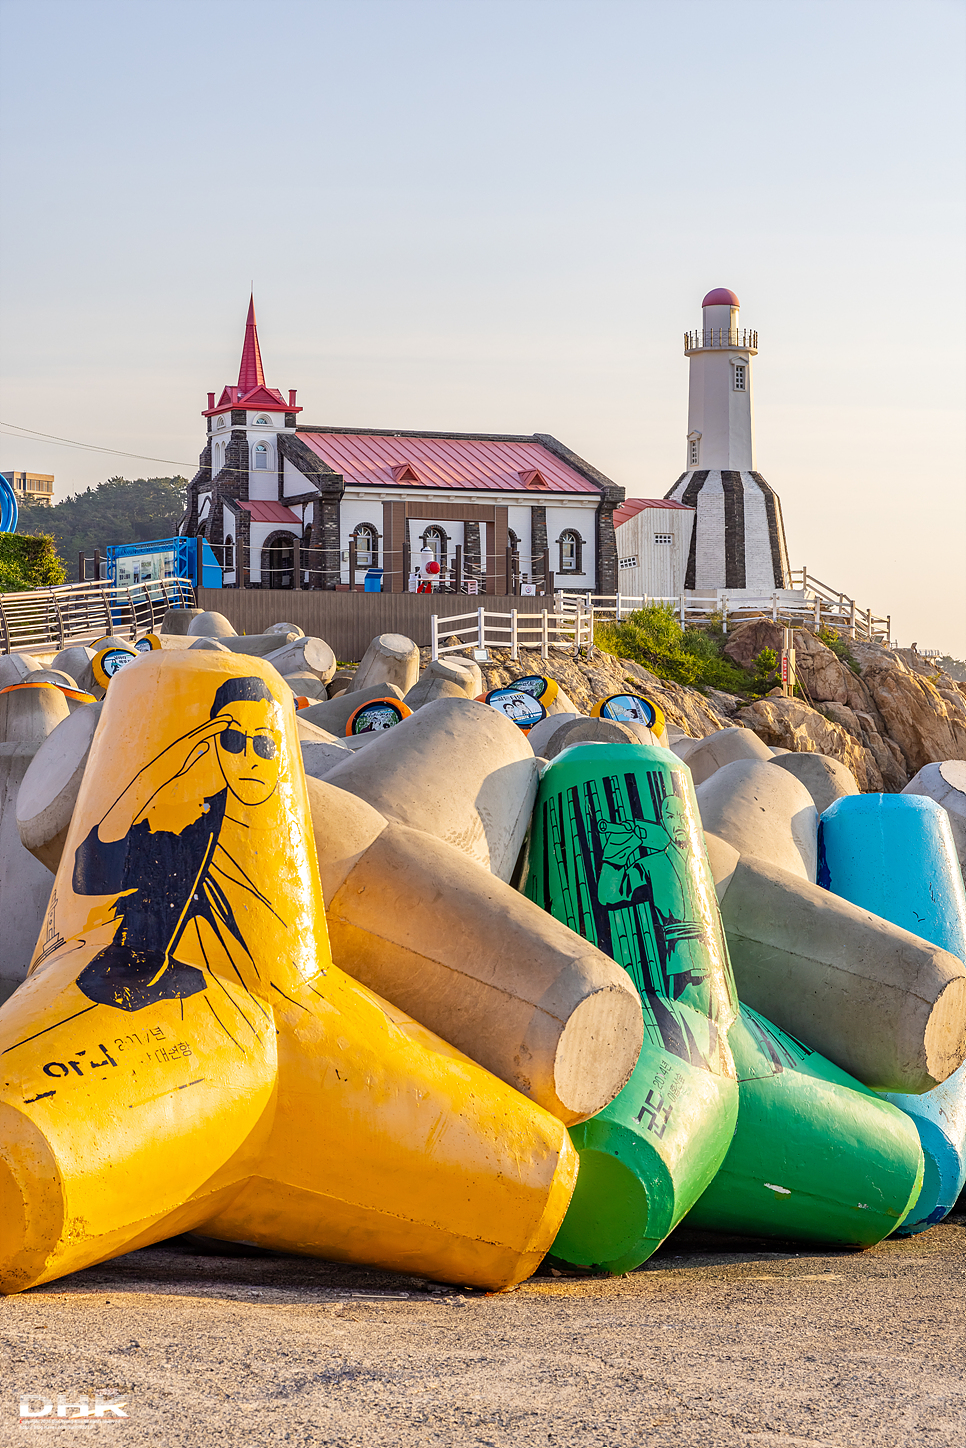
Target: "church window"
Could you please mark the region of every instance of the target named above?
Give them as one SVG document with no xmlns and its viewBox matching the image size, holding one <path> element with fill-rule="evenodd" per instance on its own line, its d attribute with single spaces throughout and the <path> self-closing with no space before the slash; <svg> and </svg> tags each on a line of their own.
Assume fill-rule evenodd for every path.
<svg viewBox="0 0 966 1448">
<path fill-rule="evenodd" d="M 226 425 L 226 420 L 224 416 L 220 416 L 217 420 L 216 426 L 220 429 L 224 428 Z"/>
<path fill-rule="evenodd" d="M 264 443 L 261 443 L 256 446 L 254 454 L 254 468 L 263 470 L 268 468 L 268 449 Z"/>
<path fill-rule="evenodd" d="M 270 425 L 270 420 L 268 416 L 264 415 L 258 415 L 254 420 L 254 425 Z"/>
<path fill-rule="evenodd" d="M 445 566 L 447 555 L 446 543 L 447 538 L 443 529 L 436 527 L 432 527 L 426 530 L 422 540 L 423 546 L 432 550 L 435 560 L 441 568 Z"/>
<path fill-rule="evenodd" d="M 689 439 L 688 450 L 688 460 L 689 466 L 696 467 L 699 459 L 699 444 L 698 439 Z"/>
<path fill-rule="evenodd" d="M 566 530 L 559 536 L 559 572 L 582 573 L 581 558 L 581 539 L 575 530 Z"/>
<path fill-rule="evenodd" d="M 654 543 L 657 545 L 669 545 L 673 544 L 673 535 L 665 533 L 656 533 L 654 536 Z"/>
<path fill-rule="evenodd" d="M 746 368 L 744 364 L 735 364 L 734 369 L 734 390 L 739 391 L 746 391 Z"/>
<path fill-rule="evenodd" d="M 356 560 L 359 567 L 369 568 L 373 566 L 374 540 L 373 531 L 368 525 L 362 525 L 355 530 L 356 548 Z"/>
<path fill-rule="evenodd" d="M 229 534 L 225 539 L 224 552 L 224 561 L 223 566 L 226 571 L 233 571 L 235 566 L 234 561 L 234 541 L 232 535 Z"/>
</svg>

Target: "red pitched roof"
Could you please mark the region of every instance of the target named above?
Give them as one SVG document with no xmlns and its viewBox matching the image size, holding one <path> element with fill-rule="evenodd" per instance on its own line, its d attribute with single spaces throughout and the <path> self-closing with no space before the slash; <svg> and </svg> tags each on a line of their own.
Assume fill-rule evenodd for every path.
<svg viewBox="0 0 966 1448">
<path fill-rule="evenodd" d="M 648 499 L 635 498 L 627 499 L 613 515 L 615 528 L 624 523 L 644 509 L 661 509 L 682 510 L 694 513 L 694 508 L 678 502 L 665 499 Z"/>
<path fill-rule="evenodd" d="M 348 486 L 409 487 L 523 492 L 528 489 L 521 475 L 537 472 L 545 479 L 548 491 L 598 495 L 596 485 L 541 444 L 526 440 L 305 431 L 299 430 L 299 439 L 331 468 L 343 475 Z M 414 473 L 417 481 L 396 479 L 407 463 Z"/>
<path fill-rule="evenodd" d="M 251 514 L 253 521 L 272 523 L 284 523 L 297 526 L 298 531 L 302 529 L 301 519 L 289 508 L 280 502 L 268 500 L 254 500 L 250 501 L 238 501 L 238 506 Z"/>
</svg>

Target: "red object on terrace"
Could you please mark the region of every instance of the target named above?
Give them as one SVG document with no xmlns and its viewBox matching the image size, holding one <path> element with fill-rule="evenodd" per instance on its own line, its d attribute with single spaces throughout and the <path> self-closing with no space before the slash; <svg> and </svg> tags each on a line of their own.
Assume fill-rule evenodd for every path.
<svg viewBox="0 0 966 1448">
<path fill-rule="evenodd" d="M 739 307 L 739 301 L 735 293 L 728 288 L 717 288 L 710 291 L 704 298 L 702 302 L 702 307 L 718 305 L 728 305 L 732 307 Z"/>
<path fill-rule="evenodd" d="M 488 490 L 519 493 L 527 490 L 521 475 L 538 471 L 550 492 L 598 495 L 597 486 L 541 444 L 527 440 L 363 434 L 299 430 L 298 439 L 345 479 L 347 486 L 420 487 L 453 490 Z M 396 473 L 408 462 L 416 478 L 399 481 Z"/>
<path fill-rule="evenodd" d="M 257 386 L 265 386 L 265 381 L 257 333 L 257 327 L 252 293 L 250 303 L 238 379 L 238 391 L 250 392 Z"/>
<path fill-rule="evenodd" d="M 292 510 L 280 502 L 269 500 L 254 500 L 250 501 L 239 501 L 238 506 L 251 514 L 253 521 L 269 523 L 283 523 L 293 525 L 301 532 L 302 526 L 302 520 Z"/>
<path fill-rule="evenodd" d="M 624 523 L 644 509 L 658 509 L 681 510 L 694 513 L 695 509 L 691 506 L 667 499 L 649 499 L 633 498 L 625 501 L 619 509 L 615 510 L 613 517 L 615 528 Z"/>
</svg>

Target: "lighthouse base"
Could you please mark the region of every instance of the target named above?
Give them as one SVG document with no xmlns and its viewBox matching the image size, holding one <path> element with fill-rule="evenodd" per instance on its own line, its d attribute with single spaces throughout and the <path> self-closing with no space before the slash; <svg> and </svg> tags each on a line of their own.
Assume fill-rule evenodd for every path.
<svg viewBox="0 0 966 1448">
<path fill-rule="evenodd" d="M 733 589 L 766 594 L 789 586 L 790 576 L 780 499 L 760 474 L 753 471 L 691 470 L 681 476 L 666 496 L 670 500 L 696 508 L 696 513 L 685 577 L 685 589 Z"/>
</svg>

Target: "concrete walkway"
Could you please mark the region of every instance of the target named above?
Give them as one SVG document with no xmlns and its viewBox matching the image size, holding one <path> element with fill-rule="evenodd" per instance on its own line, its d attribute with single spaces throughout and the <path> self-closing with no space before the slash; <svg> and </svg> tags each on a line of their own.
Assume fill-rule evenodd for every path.
<svg viewBox="0 0 966 1448">
<path fill-rule="evenodd" d="M 685 1448 L 962 1448 L 966 1440 L 966 1217 L 959 1216 L 917 1238 L 854 1254 L 675 1236 L 647 1266 L 623 1279 L 542 1276 L 503 1296 L 439 1290 L 420 1280 L 265 1254 L 213 1257 L 182 1238 L 0 1302 L 0 1445 L 24 1444 L 27 1432 L 56 1431 L 56 1394 L 70 1403 L 100 1392 L 125 1402 L 128 1420 L 78 1421 L 86 1441 L 212 1448 L 216 1445 L 336 1445 L 340 1448 L 546 1448 Z M 34 1393 L 33 1410 L 52 1400 L 53 1414 L 19 1424 L 20 1393 Z"/>
</svg>

